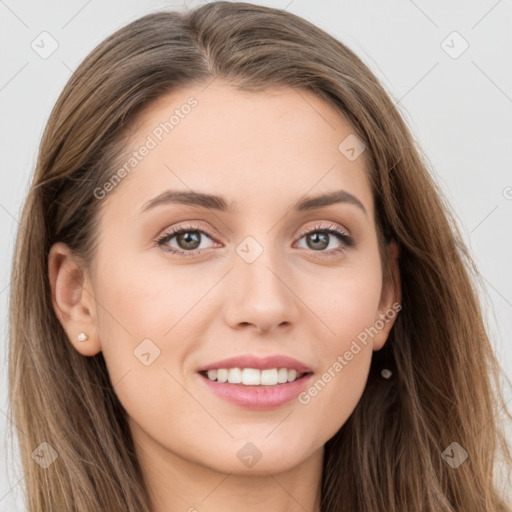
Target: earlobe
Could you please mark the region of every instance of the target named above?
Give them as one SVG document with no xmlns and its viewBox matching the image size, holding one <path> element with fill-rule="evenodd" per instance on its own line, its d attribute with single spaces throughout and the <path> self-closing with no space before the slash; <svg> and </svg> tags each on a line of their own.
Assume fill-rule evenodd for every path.
<svg viewBox="0 0 512 512">
<path fill-rule="evenodd" d="M 91 356 L 97 354 L 101 349 L 97 335 L 95 311 L 95 302 L 90 290 L 86 289 L 87 276 L 79 264 L 72 252 L 66 244 L 59 242 L 52 246 L 48 259 L 48 273 L 54 310 L 70 341 L 78 352 L 85 356 Z"/>
<path fill-rule="evenodd" d="M 373 350 L 379 350 L 384 346 L 392 327 L 401 308 L 401 281 L 399 267 L 399 251 L 397 243 L 394 239 L 387 244 L 389 271 L 387 278 L 383 284 L 376 322 L 376 326 L 378 333 L 373 339 Z"/>
</svg>

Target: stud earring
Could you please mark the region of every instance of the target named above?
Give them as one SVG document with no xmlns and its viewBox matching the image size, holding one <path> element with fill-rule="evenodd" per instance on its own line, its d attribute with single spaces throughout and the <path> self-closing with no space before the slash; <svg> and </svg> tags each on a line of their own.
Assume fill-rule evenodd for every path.
<svg viewBox="0 0 512 512">
<path fill-rule="evenodd" d="M 78 341 L 81 342 L 86 341 L 88 339 L 88 335 L 83 332 L 81 332 L 77 337 Z"/>
<path fill-rule="evenodd" d="M 385 368 L 381 370 L 381 376 L 386 379 L 389 379 L 392 375 L 392 373 L 389 369 Z"/>
</svg>

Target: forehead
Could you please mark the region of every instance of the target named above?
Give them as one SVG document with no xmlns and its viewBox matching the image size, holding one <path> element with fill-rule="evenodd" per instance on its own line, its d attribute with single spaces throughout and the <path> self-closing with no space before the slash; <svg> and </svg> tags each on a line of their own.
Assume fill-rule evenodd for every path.
<svg viewBox="0 0 512 512">
<path fill-rule="evenodd" d="M 161 96 L 136 118 L 130 127 L 127 150 L 118 164 L 129 170 L 112 196 L 122 195 L 124 201 L 131 202 L 126 213 L 130 216 L 145 203 L 166 189 L 201 192 L 225 196 L 239 213 L 245 208 L 253 207 L 268 212 L 268 206 L 288 205 L 304 196 L 342 189 L 359 198 L 365 205 L 370 216 L 372 212 L 372 198 L 365 168 L 364 152 L 357 158 L 350 160 L 342 150 L 354 135 L 354 130 L 341 113 L 328 103 L 309 91 L 286 88 L 271 88 L 260 91 L 237 90 L 233 85 L 216 80 L 208 85 L 189 87 Z"/>
</svg>

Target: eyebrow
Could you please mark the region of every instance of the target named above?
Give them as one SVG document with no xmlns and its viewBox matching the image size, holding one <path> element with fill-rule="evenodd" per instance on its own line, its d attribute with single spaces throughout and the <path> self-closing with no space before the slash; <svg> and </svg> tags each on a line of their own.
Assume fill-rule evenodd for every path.
<svg viewBox="0 0 512 512">
<path fill-rule="evenodd" d="M 167 190 L 145 203 L 141 209 L 141 213 L 163 204 L 182 204 L 187 205 L 224 212 L 240 213 L 236 202 L 228 203 L 223 197 L 199 192 L 172 190 Z M 354 205 L 367 215 L 367 212 L 362 202 L 355 196 L 344 190 L 338 190 L 311 197 L 303 198 L 296 202 L 292 207 L 295 211 L 307 211 L 340 203 L 345 203 Z"/>
</svg>

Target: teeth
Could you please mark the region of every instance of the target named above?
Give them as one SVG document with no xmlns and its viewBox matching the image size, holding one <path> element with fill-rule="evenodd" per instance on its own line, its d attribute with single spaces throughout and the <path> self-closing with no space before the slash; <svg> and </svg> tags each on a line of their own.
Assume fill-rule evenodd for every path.
<svg viewBox="0 0 512 512">
<path fill-rule="evenodd" d="M 288 382 L 292 382 L 292 381 L 296 380 L 297 376 L 297 371 L 293 369 L 288 371 Z"/>
<path fill-rule="evenodd" d="M 231 368 L 227 369 L 208 370 L 207 375 L 210 380 L 223 383 L 228 382 L 232 384 L 257 385 L 270 386 L 295 381 L 303 375 L 293 369 L 277 368 L 261 370 L 252 368 Z"/>
<path fill-rule="evenodd" d="M 263 385 L 276 385 L 278 382 L 278 370 L 276 369 L 267 369 L 261 371 L 261 380 L 260 384 Z"/>
<path fill-rule="evenodd" d="M 257 369 L 245 368 L 242 371 L 242 384 L 247 385 L 261 385 L 261 371 Z"/>
<path fill-rule="evenodd" d="M 278 383 L 286 383 L 288 380 L 288 370 L 285 368 L 280 368 L 278 371 L 277 379 Z"/>
<path fill-rule="evenodd" d="M 242 383 L 243 379 L 243 373 L 241 369 L 239 368 L 230 368 L 228 372 L 228 382 L 233 384 L 238 383 Z"/>
<path fill-rule="evenodd" d="M 227 382 L 228 378 L 228 370 L 224 369 L 218 369 L 217 372 L 217 381 L 222 383 Z"/>
</svg>

